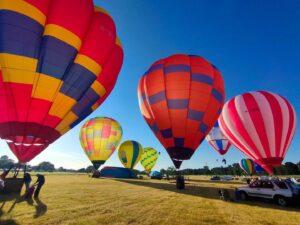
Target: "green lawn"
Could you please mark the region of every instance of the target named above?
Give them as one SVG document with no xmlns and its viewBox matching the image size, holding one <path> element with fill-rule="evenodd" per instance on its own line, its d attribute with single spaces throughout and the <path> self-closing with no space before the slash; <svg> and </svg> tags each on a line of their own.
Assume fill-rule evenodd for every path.
<svg viewBox="0 0 300 225">
<path fill-rule="evenodd" d="M 240 203 L 219 201 L 217 191 L 220 187 L 232 190 L 241 183 L 237 182 L 222 183 L 218 182 L 211 182 L 204 177 L 191 177 L 186 190 L 177 191 L 174 184 L 167 181 L 92 179 L 85 175 L 72 175 L 46 174 L 46 183 L 41 192 L 40 201 L 27 202 L 16 196 L 1 196 L 0 200 L 1 208 L 0 224 L 86 224 L 90 225 L 97 224 L 151 224 L 155 225 L 168 224 L 198 224 L 222 224 L 255 225 L 259 224 L 266 225 L 274 224 L 291 225 L 300 225 L 300 208 L 281 208 L 275 205 L 261 202 L 248 202 Z"/>
</svg>

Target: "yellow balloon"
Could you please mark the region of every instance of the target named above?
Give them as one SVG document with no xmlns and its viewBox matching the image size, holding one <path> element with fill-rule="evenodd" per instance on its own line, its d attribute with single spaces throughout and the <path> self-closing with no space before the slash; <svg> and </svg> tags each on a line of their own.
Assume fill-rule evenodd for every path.
<svg viewBox="0 0 300 225">
<path fill-rule="evenodd" d="M 130 140 L 124 142 L 119 146 L 118 153 L 119 158 L 121 162 L 124 166 L 126 168 L 133 169 L 134 167 L 139 161 L 143 152 L 142 146 L 138 142 Z"/>
<path fill-rule="evenodd" d="M 119 123 L 113 119 L 105 117 L 97 117 L 89 120 L 82 126 L 80 133 L 80 139 L 81 145 L 88 157 L 91 161 L 95 168 L 98 169 L 111 155 L 114 152 L 120 141 L 122 136 L 122 129 Z"/>
</svg>

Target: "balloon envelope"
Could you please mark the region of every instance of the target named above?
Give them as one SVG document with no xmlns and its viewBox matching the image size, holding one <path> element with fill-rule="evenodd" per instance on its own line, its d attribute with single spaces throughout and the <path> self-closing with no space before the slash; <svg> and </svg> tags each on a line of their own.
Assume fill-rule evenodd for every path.
<svg viewBox="0 0 300 225">
<path fill-rule="evenodd" d="M 90 160 L 95 168 L 98 169 L 112 154 L 115 150 L 119 143 L 122 137 L 122 129 L 119 123 L 113 119 L 105 117 L 97 117 L 89 120 L 83 125 L 80 131 L 80 139 L 81 145 Z"/>
<path fill-rule="evenodd" d="M 261 166 L 256 163 L 254 163 L 254 168 L 256 172 L 256 173 L 260 174 L 264 172 L 264 170 Z"/>
<path fill-rule="evenodd" d="M 264 170 L 270 174 L 273 174 L 273 168 L 276 166 L 280 166 L 285 156 L 295 131 L 296 123 L 296 115 L 292 106 L 285 98 L 273 93 L 265 91 L 256 91 L 243 94 L 235 97 L 227 102 L 224 106 L 219 121 L 220 128 L 224 134 L 229 140 L 234 145 L 250 158 L 261 166 Z"/>
<path fill-rule="evenodd" d="M 217 121 L 209 133 L 206 137 L 207 142 L 221 155 L 222 155 L 226 154 L 229 149 L 231 145 L 229 141 L 223 134 L 219 127 L 219 125 Z"/>
<path fill-rule="evenodd" d="M 143 148 L 142 148 L 141 144 L 135 141 L 130 140 L 122 143 L 119 147 L 118 152 L 118 156 L 121 162 L 124 166 L 126 168 L 133 169 L 135 166 L 139 161 L 143 152 Z"/>
<path fill-rule="evenodd" d="M 143 148 L 143 153 L 141 157 L 141 164 L 148 173 L 152 172 L 151 171 L 155 165 L 157 161 L 159 154 L 155 149 L 150 147 L 145 147 L 147 148 Z"/>
<path fill-rule="evenodd" d="M 221 74 L 217 68 L 202 57 L 182 54 L 178 54 L 156 61 L 149 69 L 139 81 L 138 90 L 138 94 L 141 113 L 151 129 L 161 143 L 165 148 L 173 161 L 176 168 L 180 167 L 182 160 L 186 160 L 190 159 L 194 152 L 203 140 L 216 121 L 221 111 L 224 99 L 224 86 Z"/>
<path fill-rule="evenodd" d="M 243 171 L 245 171 L 245 173 L 249 175 L 253 175 L 254 171 L 254 167 L 253 162 L 251 159 L 242 159 L 240 163 L 240 166 Z"/>
<path fill-rule="evenodd" d="M 33 0 L 2 0 L 0 6 L 0 15 L 1 19 L 0 30 L 0 69 L 0 137 L 5 140 L 20 162 L 27 162 L 32 159 L 58 138 L 76 125 L 99 106 L 106 98 L 113 88 L 123 61 L 123 52 L 116 35 L 116 30 L 113 20 L 104 10 L 94 7 L 92 0 L 74 0 L 70 1 L 46 0 L 41 1 Z"/>
</svg>

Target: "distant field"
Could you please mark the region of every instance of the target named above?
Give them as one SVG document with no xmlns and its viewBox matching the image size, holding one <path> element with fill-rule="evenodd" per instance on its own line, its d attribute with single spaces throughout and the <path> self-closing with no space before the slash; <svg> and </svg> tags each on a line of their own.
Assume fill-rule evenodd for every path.
<svg viewBox="0 0 300 225">
<path fill-rule="evenodd" d="M 240 181 L 226 182 L 210 182 L 207 177 L 195 176 L 190 176 L 186 190 L 177 191 L 174 184 L 167 181 L 92 179 L 85 175 L 52 174 L 46 176 L 46 183 L 40 197 L 40 201 L 26 202 L 16 196 L 0 197 L 0 224 L 80 224 L 84 225 L 113 224 L 117 225 L 130 224 L 149 224 L 158 225 L 165 224 L 170 225 L 181 224 L 207 224 L 222 225 L 226 224 L 251 225 L 281 225 L 300 225 L 300 208 L 281 208 L 273 204 L 258 202 L 245 202 L 241 203 L 225 202 L 218 199 L 217 189 L 224 188 L 231 190 L 240 185 Z"/>
</svg>

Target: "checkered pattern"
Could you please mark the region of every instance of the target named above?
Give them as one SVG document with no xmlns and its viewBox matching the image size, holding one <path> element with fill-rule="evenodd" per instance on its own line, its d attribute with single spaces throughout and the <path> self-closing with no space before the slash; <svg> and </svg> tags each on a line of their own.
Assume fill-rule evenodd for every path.
<svg viewBox="0 0 300 225">
<path fill-rule="evenodd" d="M 97 117 L 89 120 L 83 125 L 80 131 L 80 139 L 81 145 L 88 157 L 94 165 L 96 169 L 106 161 L 111 155 L 115 150 L 119 143 L 122 137 L 122 129 L 119 123 L 111 118 L 103 117 Z"/>
</svg>

